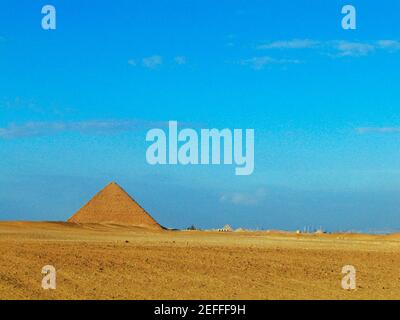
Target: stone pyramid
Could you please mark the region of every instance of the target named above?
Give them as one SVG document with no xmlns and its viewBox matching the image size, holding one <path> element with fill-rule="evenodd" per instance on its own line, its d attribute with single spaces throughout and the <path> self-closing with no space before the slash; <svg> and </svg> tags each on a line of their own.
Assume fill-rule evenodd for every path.
<svg viewBox="0 0 400 320">
<path fill-rule="evenodd" d="M 153 229 L 163 229 L 135 200 L 116 183 L 112 182 L 97 194 L 85 205 L 68 220 L 68 222 L 84 224 L 89 223 L 99 224 L 99 223 L 131 226 L 135 226 Z"/>
</svg>

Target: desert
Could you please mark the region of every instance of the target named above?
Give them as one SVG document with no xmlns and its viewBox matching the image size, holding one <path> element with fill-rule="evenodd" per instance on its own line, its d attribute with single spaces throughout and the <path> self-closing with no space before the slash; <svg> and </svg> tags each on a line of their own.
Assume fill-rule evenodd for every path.
<svg viewBox="0 0 400 320">
<path fill-rule="evenodd" d="M 400 299 L 400 235 L 383 236 L 342 234 L 300 235 L 288 233 L 262 232 L 222 232 L 149 230 L 126 226 L 43 222 L 1 222 L 0 227 L 0 299 L 7 299 Z M 341 268 L 349 263 L 357 269 L 357 290 L 343 290 L 341 286 Z M 51 264 L 57 269 L 57 290 L 43 290 L 41 286 L 42 276 L 41 267 Z"/>
<path fill-rule="evenodd" d="M 400 299 L 400 235 L 392 235 L 305 233 L 277 231 L 254 231 L 242 229 L 233 229 L 228 225 L 221 229 L 205 231 L 195 230 L 173 230 L 162 226 L 125 191 L 115 182 L 111 182 L 65 222 L 0 222 L 0 299 L 198 299 L 254 299 L 258 300 L 279 299 Z M 344 275 L 341 270 L 345 267 L 350 270 L 354 269 L 354 288 L 347 290 L 343 289 L 342 282 Z M 43 286 L 43 268 L 54 271 L 53 286 Z"/>
</svg>

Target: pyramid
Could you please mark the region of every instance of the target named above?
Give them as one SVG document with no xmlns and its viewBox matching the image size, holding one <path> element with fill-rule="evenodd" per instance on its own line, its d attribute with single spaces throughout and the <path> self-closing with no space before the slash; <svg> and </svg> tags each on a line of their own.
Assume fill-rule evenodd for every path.
<svg viewBox="0 0 400 320">
<path fill-rule="evenodd" d="M 68 222 L 84 224 L 89 223 L 99 224 L 99 223 L 131 226 L 135 226 L 153 229 L 163 229 L 163 227 L 156 222 L 135 200 L 116 183 L 112 182 L 97 194 L 86 204 L 68 220 Z"/>
</svg>

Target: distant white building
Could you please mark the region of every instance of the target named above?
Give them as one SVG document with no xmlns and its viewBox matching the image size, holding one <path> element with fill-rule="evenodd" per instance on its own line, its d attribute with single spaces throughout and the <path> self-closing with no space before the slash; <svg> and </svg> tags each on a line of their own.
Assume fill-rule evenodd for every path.
<svg viewBox="0 0 400 320">
<path fill-rule="evenodd" d="M 222 228 L 218 229 L 219 232 L 232 232 L 234 231 L 232 227 L 231 226 L 227 224 L 228 225 L 226 225 Z"/>
</svg>

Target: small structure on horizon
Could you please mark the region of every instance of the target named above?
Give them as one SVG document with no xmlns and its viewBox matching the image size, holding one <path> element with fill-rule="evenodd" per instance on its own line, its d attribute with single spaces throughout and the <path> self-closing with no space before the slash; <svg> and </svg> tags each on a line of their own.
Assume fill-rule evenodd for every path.
<svg viewBox="0 0 400 320">
<path fill-rule="evenodd" d="M 226 225 L 222 228 L 218 229 L 219 232 L 232 232 L 235 230 L 228 224 Z"/>
</svg>

